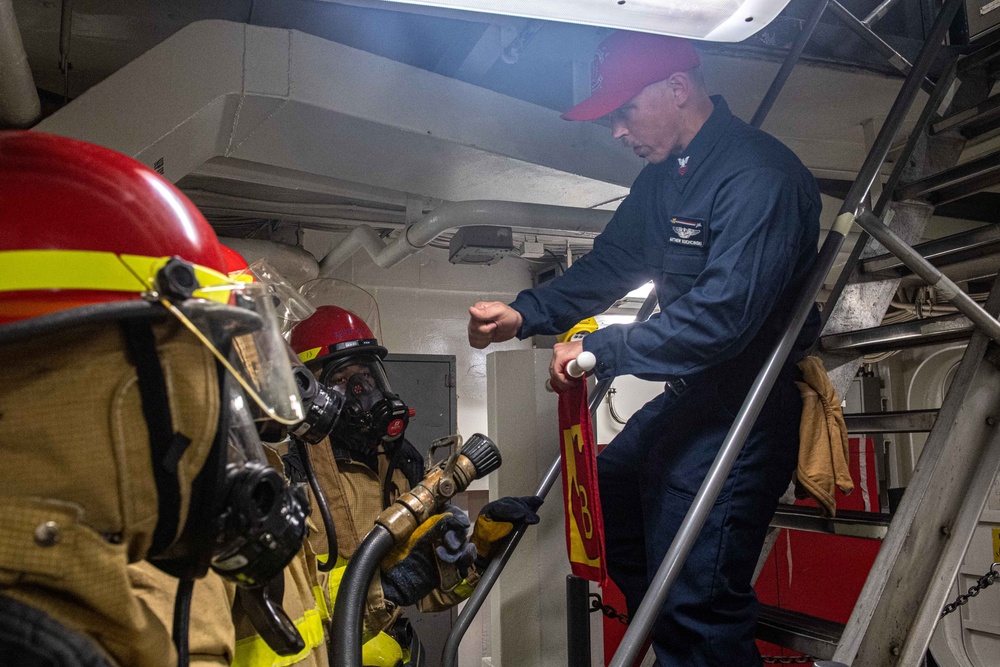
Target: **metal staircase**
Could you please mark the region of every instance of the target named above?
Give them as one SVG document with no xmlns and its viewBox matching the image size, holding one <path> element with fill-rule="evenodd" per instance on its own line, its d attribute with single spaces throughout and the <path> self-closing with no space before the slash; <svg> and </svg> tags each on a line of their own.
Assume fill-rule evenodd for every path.
<svg viewBox="0 0 1000 667">
<path fill-rule="evenodd" d="M 644 644 L 656 614 L 678 574 L 848 234 L 857 223 L 863 231 L 823 308 L 825 327 L 818 351 L 840 396 L 844 396 L 866 354 L 968 339 L 966 351 L 941 409 L 847 416 L 850 433 L 929 433 L 922 455 L 895 514 L 844 511 L 830 520 L 805 507 L 781 506 L 771 526 L 883 540 L 881 549 L 847 626 L 775 608 L 763 608 L 758 629 L 759 638 L 818 657 L 860 667 L 912 666 L 921 664 L 1000 465 L 1000 322 L 1000 279 L 995 279 L 986 306 L 980 306 L 942 272 L 942 268 L 962 280 L 995 276 L 1000 268 L 983 260 L 983 251 L 1000 246 L 1000 227 L 987 227 L 916 246 L 935 207 L 1000 183 L 1000 151 L 958 165 L 966 141 L 1000 131 L 1000 95 L 989 97 L 996 69 L 1000 69 L 1000 41 L 958 56 L 935 81 L 928 75 L 963 0 L 945 0 L 914 63 L 907 62 L 871 30 L 896 0 L 887 0 L 862 21 L 834 0 L 818 0 L 751 123 L 760 126 L 824 11 L 828 10 L 908 75 L 819 253 L 815 269 L 803 287 L 785 334 L 763 367 L 613 659 L 611 667 L 630 667 Z M 931 285 L 959 311 L 953 315 L 884 326 L 880 325 L 901 281 L 916 277 Z M 523 527 L 514 533 L 501 555 L 492 562 L 449 637 L 442 664 L 456 666 L 458 644 L 523 534 Z M 917 123 L 900 151 L 893 150 L 902 124 L 922 88 L 930 93 Z M 544 496 L 559 476 L 556 460 L 537 491 Z M 891 150 L 895 156 L 894 169 L 883 185 L 878 178 Z M 591 409 L 600 402 L 611 383 L 600 383 L 591 396 Z M 636 320 L 647 319 L 656 305 L 651 293 Z"/>
<path fill-rule="evenodd" d="M 877 171 L 863 169 L 841 211 L 865 230 L 823 311 L 826 325 L 818 350 L 842 396 L 867 354 L 969 339 L 963 361 L 940 411 L 919 411 L 847 416 L 849 431 L 863 433 L 930 432 L 919 464 L 895 515 L 839 512 L 837 519 L 824 519 L 799 507 L 780 506 L 771 527 L 824 532 L 883 540 L 883 545 L 847 626 L 774 608 L 762 610 L 757 636 L 767 641 L 847 665 L 921 665 L 1000 464 L 1000 436 L 994 424 L 1000 410 L 995 350 L 1000 331 L 995 317 L 1000 306 L 1000 289 L 996 280 L 984 311 L 940 272 L 944 269 L 958 280 L 980 279 L 997 275 L 997 260 L 983 257 L 1000 239 L 1000 227 L 990 226 L 911 247 L 906 241 L 918 239 L 935 206 L 951 202 L 1000 183 L 1000 151 L 957 165 L 965 141 L 1000 130 L 1000 96 L 974 99 L 990 88 L 988 68 L 1000 55 L 1000 48 L 993 44 L 958 59 L 934 85 L 925 108 L 876 204 L 864 207 L 858 193 L 871 187 Z M 915 275 L 944 292 L 961 313 L 878 327 L 901 280 Z M 938 49 L 942 24 L 950 21 L 961 2 L 945 2 L 936 25 L 865 165 L 882 164 L 888 143 L 894 140 L 901 111 L 913 101 L 904 99 L 916 88 L 927 86 L 924 73 L 913 74 Z M 838 6 L 836 14 L 849 23 L 853 18 Z"/>
</svg>

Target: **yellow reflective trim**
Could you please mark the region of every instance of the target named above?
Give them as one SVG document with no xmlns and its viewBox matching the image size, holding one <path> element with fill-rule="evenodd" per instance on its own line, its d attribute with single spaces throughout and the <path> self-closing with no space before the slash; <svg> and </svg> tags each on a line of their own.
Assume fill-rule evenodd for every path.
<svg viewBox="0 0 1000 667">
<path fill-rule="evenodd" d="M 192 264 L 200 288 L 193 293 L 193 297 L 212 300 L 225 304 L 229 302 L 230 295 L 234 288 L 239 286 L 241 282 L 229 279 L 227 275 L 199 265 Z M 120 258 L 138 277 L 144 280 L 150 289 L 154 283 L 158 273 L 171 258 L 169 257 L 156 258 L 136 255 L 122 254 Z"/>
<path fill-rule="evenodd" d="M 138 293 L 148 289 L 116 254 L 107 252 L 48 250 L 16 250 L 0 252 L 0 265 L 3 269 L 0 279 L 0 292 L 59 289 L 134 292 Z"/>
<path fill-rule="evenodd" d="M 332 607 L 335 605 L 337 594 L 348 563 L 348 560 L 338 555 L 335 567 L 328 573 L 327 584 L 327 589 L 331 606 Z M 328 555 L 318 556 L 318 559 L 322 558 L 325 563 Z"/>
<path fill-rule="evenodd" d="M 323 620 L 330 620 L 331 617 L 322 586 L 318 585 L 313 586 L 313 593 L 317 608 L 318 609 Z"/>
<path fill-rule="evenodd" d="M 321 347 L 317 347 L 303 352 L 298 354 L 299 359 L 304 363 L 316 358 L 319 354 Z"/>
<path fill-rule="evenodd" d="M 300 652 L 291 656 L 280 656 L 273 651 L 259 635 L 237 640 L 233 667 L 285 667 L 302 661 L 312 650 L 325 644 L 325 640 L 322 621 L 319 610 L 311 609 L 305 612 L 303 617 L 293 622 L 305 641 L 305 648 Z"/>
<path fill-rule="evenodd" d="M 13 250 L 0 252 L 0 265 L 3 269 L 0 279 L 0 292 L 48 290 L 86 290 L 140 293 L 152 289 L 157 272 L 165 265 L 169 257 L 152 257 L 96 251 L 54 250 Z M 192 265 L 201 289 L 195 291 L 194 297 L 214 300 L 221 303 L 228 303 L 231 290 L 241 284 L 216 271 L 197 265 Z"/>
<path fill-rule="evenodd" d="M 367 667 L 395 667 L 405 661 L 403 650 L 398 642 L 384 632 L 380 633 L 367 642 L 362 647 L 362 666 Z"/>
</svg>

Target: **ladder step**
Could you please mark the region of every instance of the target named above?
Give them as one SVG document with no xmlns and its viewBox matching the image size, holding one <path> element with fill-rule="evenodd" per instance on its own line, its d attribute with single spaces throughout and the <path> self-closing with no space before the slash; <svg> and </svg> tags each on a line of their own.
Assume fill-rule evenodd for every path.
<svg viewBox="0 0 1000 667">
<path fill-rule="evenodd" d="M 825 351 L 853 351 L 863 354 L 868 354 L 969 339 L 974 329 L 972 322 L 962 314 L 954 314 L 939 317 L 923 319 L 824 336 L 820 340 L 820 348 Z"/>
<path fill-rule="evenodd" d="M 894 197 L 897 201 L 922 200 L 934 205 L 939 205 L 965 197 L 1000 183 L 1000 153 L 995 153 L 957 166 L 934 175 L 914 182 L 900 185 L 894 192 Z"/>
<path fill-rule="evenodd" d="M 930 134 L 934 135 L 951 130 L 959 131 L 966 139 L 972 139 L 983 135 L 993 130 L 1000 128 L 1000 95 L 996 95 L 971 108 L 951 115 L 931 125 Z"/>
<path fill-rule="evenodd" d="M 912 433 L 931 432 L 939 410 L 917 410 L 915 411 L 905 411 L 857 414 L 845 414 L 844 417 L 849 433 L 866 434 L 889 433 Z"/>
<path fill-rule="evenodd" d="M 825 659 L 832 658 L 844 628 L 842 624 L 805 614 L 767 605 L 761 605 L 756 630 L 756 638 L 818 658 Z"/>
<path fill-rule="evenodd" d="M 882 540 L 886 535 L 891 518 L 889 514 L 844 510 L 838 510 L 836 518 L 826 518 L 821 515 L 820 508 L 790 505 L 779 505 L 770 523 L 770 527 L 869 539 Z"/>
<path fill-rule="evenodd" d="M 990 259 L 995 271 L 1000 265 L 1000 258 L 995 257 L 1000 251 L 1000 225 L 986 225 L 986 226 L 913 246 L 918 253 L 937 267 L 942 267 L 972 259 L 980 259 L 987 255 L 994 255 Z M 896 257 L 890 253 L 885 253 L 861 261 L 861 270 L 864 274 L 890 278 L 909 274 L 910 270 Z"/>
</svg>

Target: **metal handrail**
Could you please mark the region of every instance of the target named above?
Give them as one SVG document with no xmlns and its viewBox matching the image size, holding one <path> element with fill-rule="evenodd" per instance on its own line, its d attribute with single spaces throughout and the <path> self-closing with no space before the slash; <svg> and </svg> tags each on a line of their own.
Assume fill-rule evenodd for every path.
<svg viewBox="0 0 1000 667">
<path fill-rule="evenodd" d="M 800 57 L 803 50 L 812 35 L 828 5 L 829 0 L 817 0 L 812 12 L 804 23 L 784 60 L 780 69 L 754 114 L 749 124 L 759 129 Z"/>
<path fill-rule="evenodd" d="M 883 187 L 881 195 L 873 208 L 873 213 L 880 217 L 887 208 L 897 184 L 898 184 L 921 135 L 921 129 L 926 127 L 934 115 L 939 112 L 954 84 L 957 71 L 957 61 L 939 80 L 939 84 L 928 99 L 920 116 L 902 152 L 896 159 L 893 170 Z M 851 277 L 852 270 L 858 263 L 868 243 L 869 235 L 862 231 L 843 269 L 825 303 L 822 312 L 822 320 L 824 327 L 832 312 L 835 305 Z"/>
<path fill-rule="evenodd" d="M 633 664 L 669 591 L 697 538 L 748 435 L 818 296 L 824 280 L 834 263 L 847 233 L 853 224 L 862 200 L 866 197 L 922 84 L 955 14 L 964 0 L 946 0 L 918 57 L 903 85 L 856 179 L 850 189 L 835 223 L 822 246 L 817 261 L 796 301 L 792 317 L 783 336 L 758 375 L 725 440 L 627 630 L 621 644 L 608 667 L 622 667 Z"/>
</svg>

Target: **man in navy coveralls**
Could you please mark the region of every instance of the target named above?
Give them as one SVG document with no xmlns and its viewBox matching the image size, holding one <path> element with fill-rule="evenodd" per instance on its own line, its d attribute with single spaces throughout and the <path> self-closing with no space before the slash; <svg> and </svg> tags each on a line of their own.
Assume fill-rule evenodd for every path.
<svg viewBox="0 0 1000 667">
<path fill-rule="evenodd" d="M 815 179 L 790 150 L 774 138 L 733 116 L 723 98 L 706 93 L 696 52 L 687 40 L 619 31 L 603 42 L 594 61 L 592 96 L 562 115 L 567 120 L 587 121 L 605 117 L 615 136 L 648 162 L 591 251 L 549 284 L 521 292 L 510 305 L 483 301 L 470 308 L 469 341 L 477 349 L 503 340 L 564 332 L 585 317 L 601 313 L 623 295 L 652 280 L 661 310 L 644 323 L 609 325 L 578 341 L 556 344 L 550 370 L 553 386 L 566 387 L 565 364 L 586 349 L 596 355 L 599 380 L 625 374 L 666 383 L 664 392 L 641 408 L 597 459 L 610 575 L 625 594 L 630 615 L 635 612 L 756 376 L 784 329 L 796 290 L 813 265 L 817 252 L 821 200 Z M 770 519 L 796 465 L 801 404 L 794 367 L 818 334 L 819 318 L 813 311 L 654 626 L 653 646 L 661 667 L 697 666 L 746 667 L 762 664 L 753 640 L 758 604 L 750 582 Z"/>
</svg>

